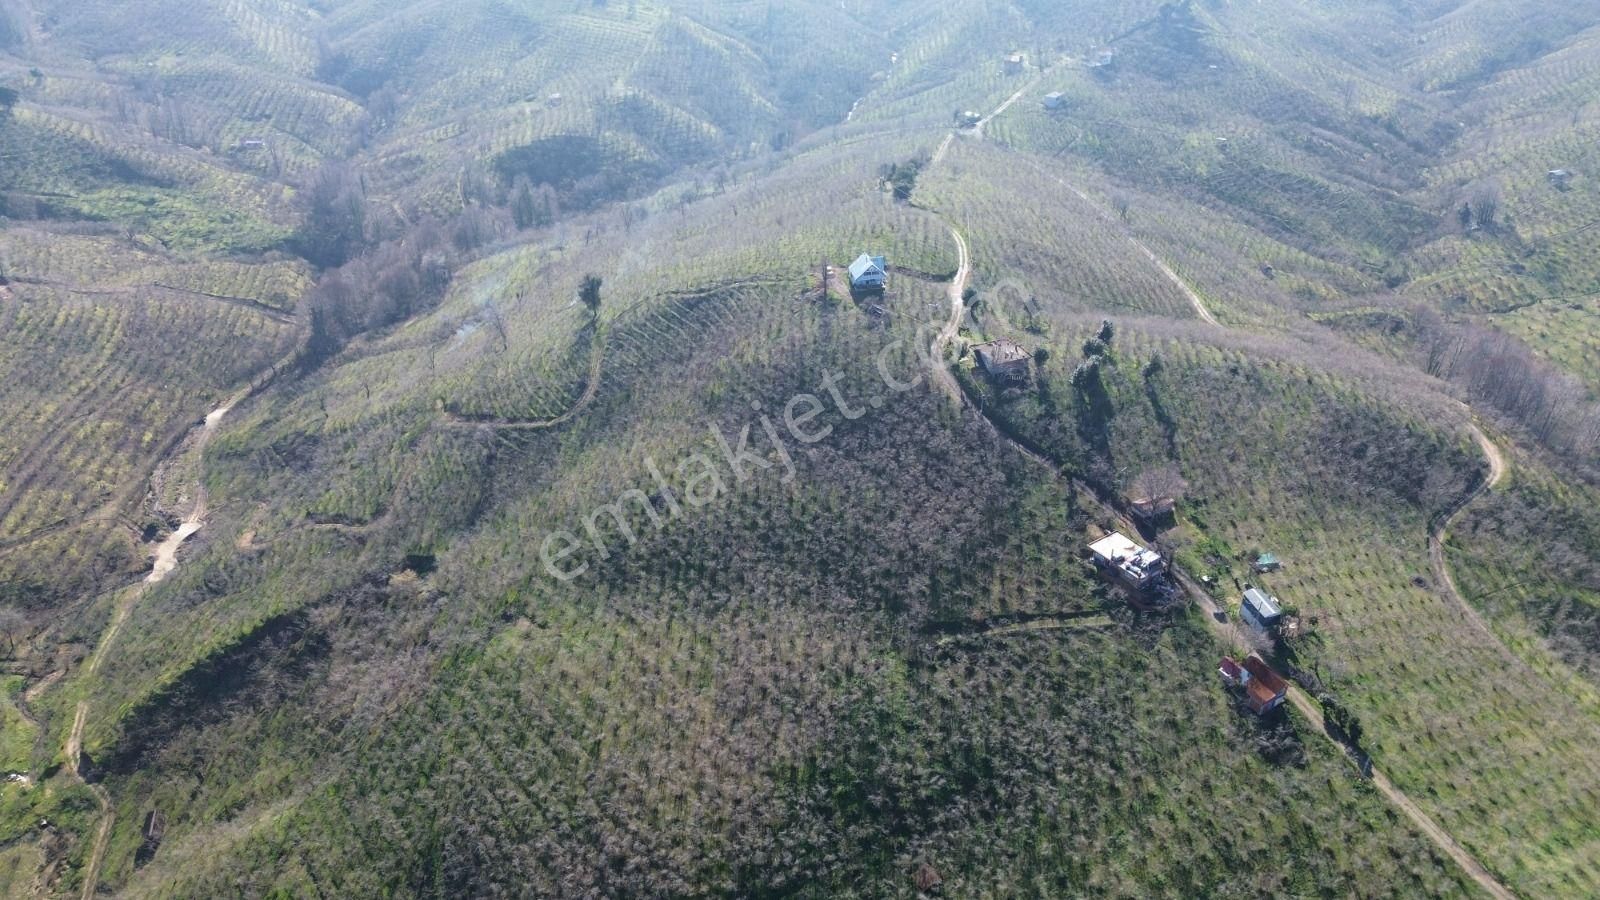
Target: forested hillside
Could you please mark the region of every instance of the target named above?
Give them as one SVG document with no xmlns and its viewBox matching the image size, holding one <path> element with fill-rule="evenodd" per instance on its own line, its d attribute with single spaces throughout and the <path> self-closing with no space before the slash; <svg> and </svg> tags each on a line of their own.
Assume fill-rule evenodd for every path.
<svg viewBox="0 0 1600 900">
<path fill-rule="evenodd" d="M 376 0 L 0 0 L 0 775 L 0 884 L 6 896 L 818 896 L 1595 896 L 1600 890 L 1600 60 L 1600 11 L 1514 0 L 1175 2 Z M 1156 550 L 1170 571 L 1160 592 L 1134 590 L 1088 562 L 1087 544 L 1116 530 Z M 1261 716 L 1218 660 L 1252 653 L 1290 683 Z M 1239 615 L 1247 585 L 1279 598 L 1283 622 L 1261 629 Z M 861 256 L 885 258 L 885 290 L 850 281 Z"/>
</svg>

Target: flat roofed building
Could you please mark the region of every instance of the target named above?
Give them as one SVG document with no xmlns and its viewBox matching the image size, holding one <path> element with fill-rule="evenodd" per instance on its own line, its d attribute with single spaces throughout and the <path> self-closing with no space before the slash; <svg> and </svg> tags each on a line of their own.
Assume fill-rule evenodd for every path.
<svg viewBox="0 0 1600 900">
<path fill-rule="evenodd" d="M 1032 357 L 1025 349 L 1010 339 L 1001 338 L 997 340 L 975 345 L 973 349 L 979 367 L 992 378 L 1009 377 L 1021 377 L 1027 375 Z"/>
<path fill-rule="evenodd" d="M 1147 587 L 1165 573 L 1165 562 L 1159 554 L 1136 543 L 1121 533 L 1113 533 L 1089 545 L 1096 564 L 1109 571 L 1130 586 L 1139 589 Z"/>
</svg>

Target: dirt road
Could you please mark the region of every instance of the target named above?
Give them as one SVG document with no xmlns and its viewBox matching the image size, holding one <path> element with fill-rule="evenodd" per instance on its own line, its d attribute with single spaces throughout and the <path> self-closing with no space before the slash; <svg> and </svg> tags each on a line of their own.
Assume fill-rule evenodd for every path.
<svg viewBox="0 0 1600 900">
<path fill-rule="evenodd" d="M 565 412 L 551 419 L 520 421 L 466 418 L 450 413 L 445 413 L 445 424 L 450 427 L 461 428 L 487 427 L 504 430 L 536 431 L 558 427 L 567 423 L 585 410 L 597 395 L 601 380 L 604 357 L 604 339 L 599 323 L 593 323 L 594 333 L 591 346 L 590 363 L 585 389 L 576 402 Z"/>
<path fill-rule="evenodd" d="M 1490 468 L 1489 474 L 1483 483 L 1452 510 L 1429 536 L 1428 544 L 1431 567 L 1443 594 L 1472 626 L 1495 642 L 1507 656 L 1522 663 L 1492 630 L 1475 607 L 1465 599 L 1454 579 L 1447 560 L 1445 546 L 1449 531 L 1462 514 L 1477 500 L 1500 484 L 1508 470 L 1508 464 L 1500 449 L 1476 423 L 1468 421 L 1468 429 L 1485 456 Z"/>
<path fill-rule="evenodd" d="M 1370 776 L 1376 789 L 1409 819 L 1487 893 L 1498 900 L 1515 900 L 1515 895 L 1501 883 L 1469 852 L 1425 813 L 1403 792 L 1374 767 Z M 1182 572 L 1174 570 L 1174 576 L 1186 595 L 1205 613 L 1205 618 L 1224 647 L 1241 648 L 1250 646 L 1230 616 L 1202 587 Z M 1328 734 L 1320 707 L 1299 688 L 1291 685 L 1288 692 L 1288 700 L 1311 724 L 1314 728 L 1343 752 L 1345 748 Z M 1491 475 L 1482 489 L 1464 502 L 1462 508 L 1501 479 L 1506 468 L 1497 447 L 1473 424 L 1473 433 L 1491 461 Z M 931 357 L 937 360 L 948 342 L 954 339 L 963 305 L 958 294 L 950 322 L 940 333 Z M 1059 478 L 1074 481 L 1053 463 L 1006 436 L 1004 430 L 989 421 L 995 432 L 1030 459 L 1038 461 Z M 1102 503 L 1103 510 L 1130 533 L 1138 533 L 1132 523 L 1117 510 Z M 1198 296 L 1190 293 L 1196 308 L 1210 324 L 1222 327 L 1209 314 Z M 966 268 L 966 242 L 950 224 L 962 250 L 963 272 Z M 959 383 L 946 371 L 945 376 L 961 396 Z M 1442 568 L 1442 553 L 1438 564 L 1448 579 L 1448 570 Z M 1156 258 L 1163 271 L 1170 271 Z M 1084 489 L 1085 496 L 1093 496 L 1092 492 Z M 987 418 L 987 414 L 979 408 L 979 414 Z"/>
<path fill-rule="evenodd" d="M 1057 184 L 1093 210 L 1097 216 L 1114 228 L 1150 262 L 1185 296 L 1198 318 L 1210 325 L 1220 328 L 1226 327 L 1211 312 L 1203 298 L 1163 259 L 1131 231 L 1123 220 L 1101 205 L 1084 191 L 1061 177 L 1045 170 L 1031 159 L 1018 155 L 1043 176 L 1050 178 Z"/>
<path fill-rule="evenodd" d="M 1017 102 L 1047 74 L 1048 69 L 1042 71 L 1009 97 L 996 108 L 977 122 L 972 129 L 973 135 L 980 140 L 984 138 L 985 130 L 988 125 Z"/>
<path fill-rule="evenodd" d="M 1047 66 L 990 112 L 977 121 L 970 129 L 971 135 L 978 140 L 983 140 L 987 126 L 1021 99 L 1026 93 L 1037 85 L 1051 70 Z M 957 132 L 953 131 L 947 135 L 931 158 L 930 167 L 940 165 L 957 136 Z"/>
<path fill-rule="evenodd" d="M 163 581 L 176 570 L 178 549 L 203 527 L 207 513 L 207 501 L 204 484 L 197 482 L 195 486 L 195 500 L 183 522 L 156 548 L 152 569 L 141 583 L 123 589 L 117 596 L 111 621 L 103 633 L 85 668 L 85 675 L 90 678 L 97 674 L 109 650 L 140 598 L 149 587 Z M 103 787 L 86 781 L 81 772 L 82 740 L 90 709 L 89 700 L 82 700 L 76 706 L 74 720 L 65 744 L 66 771 L 94 794 L 100 807 L 101 817 L 84 867 L 83 898 L 89 900 L 96 892 L 99 871 L 115 820 L 115 812 L 108 793 Z M 199 460 L 205 448 L 217 432 L 224 417 L 249 394 L 251 388 L 245 388 L 206 416 L 193 441 L 182 449 Z"/>
<path fill-rule="evenodd" d="M 962 320 L 965 314 L 965 293 L 971 281 L 971 263 L 969 247 L 964 237 L 955 226 L 947 221 L 950 232 L 957 245 L 959 260 L 958 270 L 949 287 L 950 316 L 935 337 L 929 352 L 929 360 L 940 360 L 947 347 L 957 338 Z M 954 376 L 947 365 L 933 365 L 935 376 L 946 392 L 957 404 L 961 403 L 962 394 Z"/>
</svg>

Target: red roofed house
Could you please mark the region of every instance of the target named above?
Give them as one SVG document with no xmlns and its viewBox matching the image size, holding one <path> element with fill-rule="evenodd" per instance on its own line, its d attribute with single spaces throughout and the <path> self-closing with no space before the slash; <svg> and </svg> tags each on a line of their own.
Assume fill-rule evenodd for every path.
<svg viewBox="0 0 1600 900">
<path fill-rule="evenodd" d="M 1249 677 L 1244 683 L 1250 708 L 1259 715 L 1281 706 L 1286 698 L 1287 686 L 1283 679 L 1255 654 L 1251 654 L 1242 664 Z"/>
<path fill-rule="evenodd" d="M 1219 666 L 1219 673 L 1227 684 L 1243 686 L 1250 709 L 1258 715 L 1264 714 L 1282 705 L 1286 698 L 1288 686 L 1283 679 L 1255 654 L 1251 654 L 1242 664 L 1229 657 L 1223 657 Z"/>
</svg>

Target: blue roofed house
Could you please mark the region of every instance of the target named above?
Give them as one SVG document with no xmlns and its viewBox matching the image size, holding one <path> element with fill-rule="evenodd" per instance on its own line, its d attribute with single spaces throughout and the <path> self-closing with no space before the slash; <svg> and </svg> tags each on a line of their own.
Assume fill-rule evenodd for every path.
<svg viewBox="0 0 1600 900">
<path fill-rule="evenodd" d="M 887 265 L 885 257 L 873 256 L 863 253 L 849 268 L 852 288 L 858 290 L 881 290 L 885 288 L 887 279 Z"/>
</svg>

